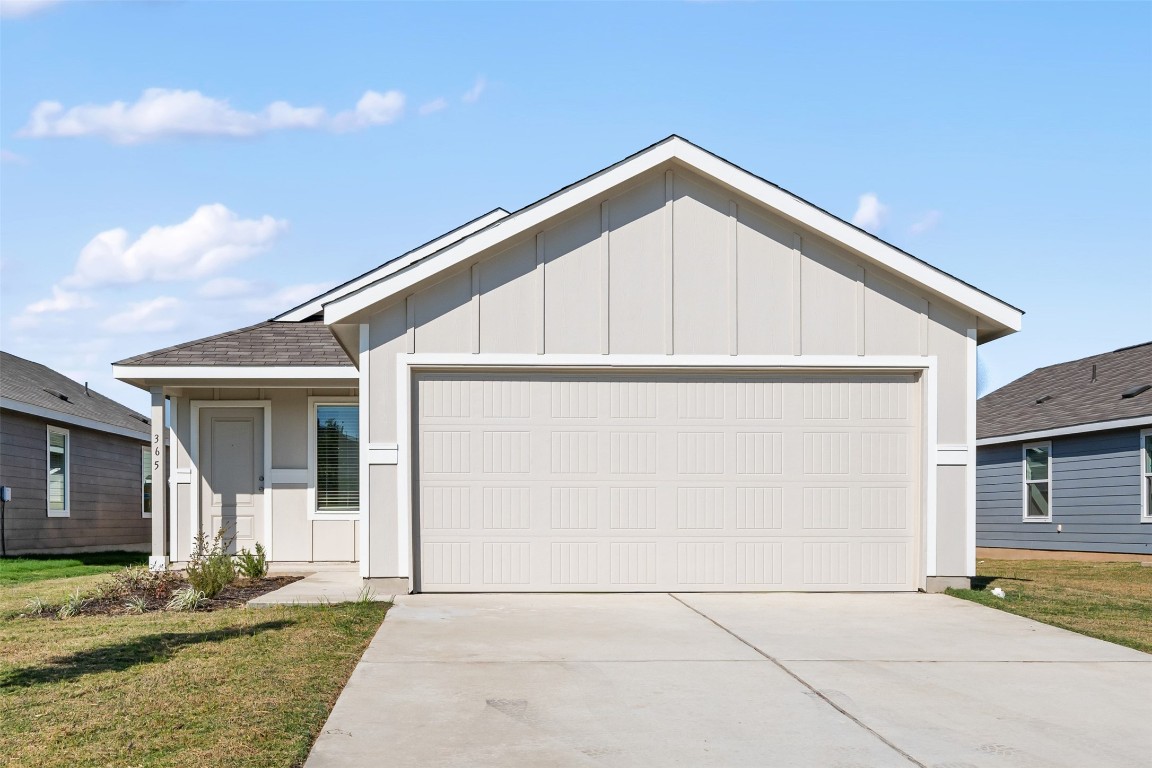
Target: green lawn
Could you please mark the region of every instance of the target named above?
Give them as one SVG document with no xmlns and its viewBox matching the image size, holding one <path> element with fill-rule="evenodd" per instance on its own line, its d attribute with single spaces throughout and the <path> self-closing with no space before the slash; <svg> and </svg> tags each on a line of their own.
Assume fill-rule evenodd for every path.
<svg viewBox="0 0 1152 768">
<path fill-rule="evenodd" d="M 60 620 L 19 616 L 31 596 L 56 604 L 78 587 L 86 591 L 108 576 L 94 575 L 0 586 L 0 754 L 9 765 L 62 766 L 301 766 L 339 693 L 390 604 L 356 603 L 318 607 L 290 606 L 267 609 L 229 609 L 206 613 L 151 613 L 133 616 L 83 616 Z"/>
<path fill-rule="evenodd" d="M 124 552 L 100 552 L 98 553 L 58 556 L 25 556 L 0 559 L 0 586 L 18 584 L 42 580 L 105 573 L 118 570 L 126 566 L 147 564 L 148 554 Z"/>
<path fill-rule="evenodd" d="M 948 590 L 949 594 L 1094 637 L 1152 653 L 1152 567 L 1143 567 L 1138 563 L 1023 560 L 981 560 L 977 566 L 977 577 L 971 590 Z M 997 587 L 1003 589 L 1006 596 L 1000 599 L 990 592 Z"/>
</svg>

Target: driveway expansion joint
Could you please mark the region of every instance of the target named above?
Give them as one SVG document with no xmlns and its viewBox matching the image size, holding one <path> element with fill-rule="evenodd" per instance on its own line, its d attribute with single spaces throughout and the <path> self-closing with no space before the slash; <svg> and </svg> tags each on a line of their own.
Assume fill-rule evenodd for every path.
<svg viewBox="0 0 1152 768">
<path fill-rule="evenodd" d="M 920 768 L 929 768 L 926 764 L 920 761 L 856 717 L 783 663 L 747 640 L 702 611 L 689 604 L 673 593 L 667 593 L 671 598 L 708 621 L 771 663 L 799 683 L 813 695 L 818 698 L 881 742 L 912 764 Z"/>
</svg>

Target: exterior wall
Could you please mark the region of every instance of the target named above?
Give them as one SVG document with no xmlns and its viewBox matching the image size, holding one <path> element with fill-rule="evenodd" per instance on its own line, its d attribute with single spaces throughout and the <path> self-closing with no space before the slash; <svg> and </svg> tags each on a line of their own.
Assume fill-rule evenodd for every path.
<svg viewBox="0 0 1152 768">
<path fill-rule="evenodd" d="M 152 522 L 142 516 L 142 493 L 141 450 L 148 442 L 60 423 L 69 432 L 69 517 L 47 517 L 47 424 L 58 424 L 44 419 L 5 410 L 0 421 L 0 484 L 12 487 L 12 501 L 6 505 L 5 538 L 8 553 L 59 553 L 108 550 L 147 551 Z"/>
<path fill-rule="evenodd" d="M 309 519 L 309 485 L 312 469 L 309 465 L 309 397 L 344 397 L 357 395 L 355 388 L 319 389 L 190 388 L 170 391 L 173 442 L 170 490 L 173 511 L 169 540 L 169 553 L 172 561 L 185 562 L 191 553 L 194 512 L 192 508 L 191 484 L 198 480 L 190 451 L 192 428 L 191 401 L 234 400 L 271 400 L 272 476 L 266 479 L 265 488 L 272 505 L 271 560 L 281 562 L 357 561 L 359 526 L 357 520 Z"/>
<path fill-rule="evenodd" d="M 977 543 L 980 547 L 1142 554 L 1152 554 L 1152 524 L 1141 523 L 1140 430 L 1132 429 L 1075 435 L 1051 440 L 1051 522 L 1023 522 L 1022 442 L 979 447 L 977 455 Z"/>
<path fill-rule="evenodd" d="M 728 356 L 733 355 L 890 355 L 936 357 L 937 367 L 939 444 L 974 447 L 975 317 L 913 289 L 901 277 L 870 266 L 816 234 L 798 227 L 753 202 L 678 166 L 647 174 L 605 200 L 572 209 L 531 236 L 509 242 L 377 309 L 367 325 L 367 366 L 361 356 L 361 386 L 370 392 L 369 444 L 397 444 L 396 357 L 408 353 L 596 354 L 609 363 L 616 354 L 684 354 Z M 970 510 L 974 458 L 970 449 L 961 466 L 929 467 L 936 476 L 924 480 L 937 499 L 936 567 L 927 575 L 962 576 L 975 572 Z M 404 482 L 395 465 L 374 464 L 369 467 L 371 508 L 368 576 L 399 576 L 399 553 L 409 542 L 397 542 L 397 485 Z"/>
</svg>

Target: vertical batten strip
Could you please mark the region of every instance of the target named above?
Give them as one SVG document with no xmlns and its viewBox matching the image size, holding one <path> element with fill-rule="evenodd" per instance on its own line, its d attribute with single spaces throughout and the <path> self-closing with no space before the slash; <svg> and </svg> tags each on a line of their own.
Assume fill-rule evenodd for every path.
<svg viewBox="0 0 1152 768">
<path fill-rule="evenodd" d="M 928 356 L 929 352 L 929 333 L 930 303 L 928 299 L 922 299 L 922 303 L 920 319 L 920 356 Z"/>
<path fill-rule="evenodd" d="M 729 215 L 727 245 L 728 257 L 728 292 L 729 314 L 729 355 L 738 355 L 739 308 L 738 303 L 738 233 L 739 207 L 737 202 L 729 200 Z"/>
<path fill-rule="evenodd" d="M 415 337 L 415 294 L 407 296 L 405 300 L 406 310 L 406 341 L 408 354 L 414 354 L 416 350 Z"/>
<path fill-rule="evenodd" d="M 665 190 L 663 254 L 664 280 L 664 327 L 665 349 L 666 354 L 674 354 L 674 221 L 674 173 L 671 169 L 665 172 Z"/>
<path fill-rule="evenodd" d="M 370 527 L 371 523 L 369 446 L 371 442 L 371 359 L 370 324 L 362 323 L 359 327 L 359 377 L 357 395 L 359 410 L 359 455 L 358 459 L 359 473 L 359 507 L 360 513 L 357 532 L 358 536 L 357 546 L 360 574 L 363 579 L 371 577 Z"/>
<path fill-rule="evenodd" d="M 600 342 L 601 354 L 610 354 L 610 246 L 609 235 L 609 203 L 605 200 L 601 203 L 600 266 L 601 273 L 600 292 Z"/>
<path fill-rule="evenodd" d="M 803 354 L 802 343 L 802 265 L 803 241 L 800 234 L 794 233 L 793 238 L 793 311 L 792 316 L 793 348 L 793 354 L 798 356 Z"/>
<path fill-rule="evenodd" d="M 536 340 L 537 354 L 545 354 L 546 348 L 546 281 L 545 258 L 545 235 L 542 231 L 536 235 L 536 290 L 538 301 Z"/>
<path fill-rule="evenodd" d="M 480 311 L 480 263 L 471 265 L 471 303 L 472 327 L 471 352 L 477 355 L 480 351 L 481 316 Z"/>
<path fill-rule="evenodd" d="M 861 356 L 865 355 L 866 337 L 866 311 L 865 306 L 866 294 L 866 269 L 862 264 L 859 268 L 859 273 L 856 288 L 856 355 Z"/>
</svg>

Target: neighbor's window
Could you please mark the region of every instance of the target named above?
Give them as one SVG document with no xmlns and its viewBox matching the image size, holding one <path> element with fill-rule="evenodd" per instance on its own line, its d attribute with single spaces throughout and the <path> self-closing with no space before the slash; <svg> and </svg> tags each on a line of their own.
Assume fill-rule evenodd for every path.
<svg viewBox="0 0 1152 768">
<path fill-rule="evenodd" d="M 48 427 L 47 431 L 48 441 L 48 453 L 47 458 L 48 472 L 47 489 L 48 497 L 47 512 L 48 516 L 65 517 L 69 515 L 69 432 L 63 428 Z"/>
<path fill-rule="evenodd" d="M 1051 443 L 1036 443 L 1024 445 L 1024 520 L 1043 520 L 1051 518 Z"/>
<path fill-rule="evenodd" d="M 142 516 L 146 518 L 150 518 L 152 513 L 152 459 L 150 449 L 142 446 L 141 450 L 142 492 Z"/>
<path fill-rule="evenodd" d="M 359 410 L 357 405 L 316 405 L 316 454 L 317 458 L 316 479 L 317 510 L 321 512 L 355 511 L 359 510 Z"/>
<path fill-rule="evenodd" d="M 1147 521 L 1152 521 L 1152 431 L 1142 433 L 1142 449 L 1143 458 L 1142 465 L 1143 497 L 1143 516 Z"/>
</svg>

